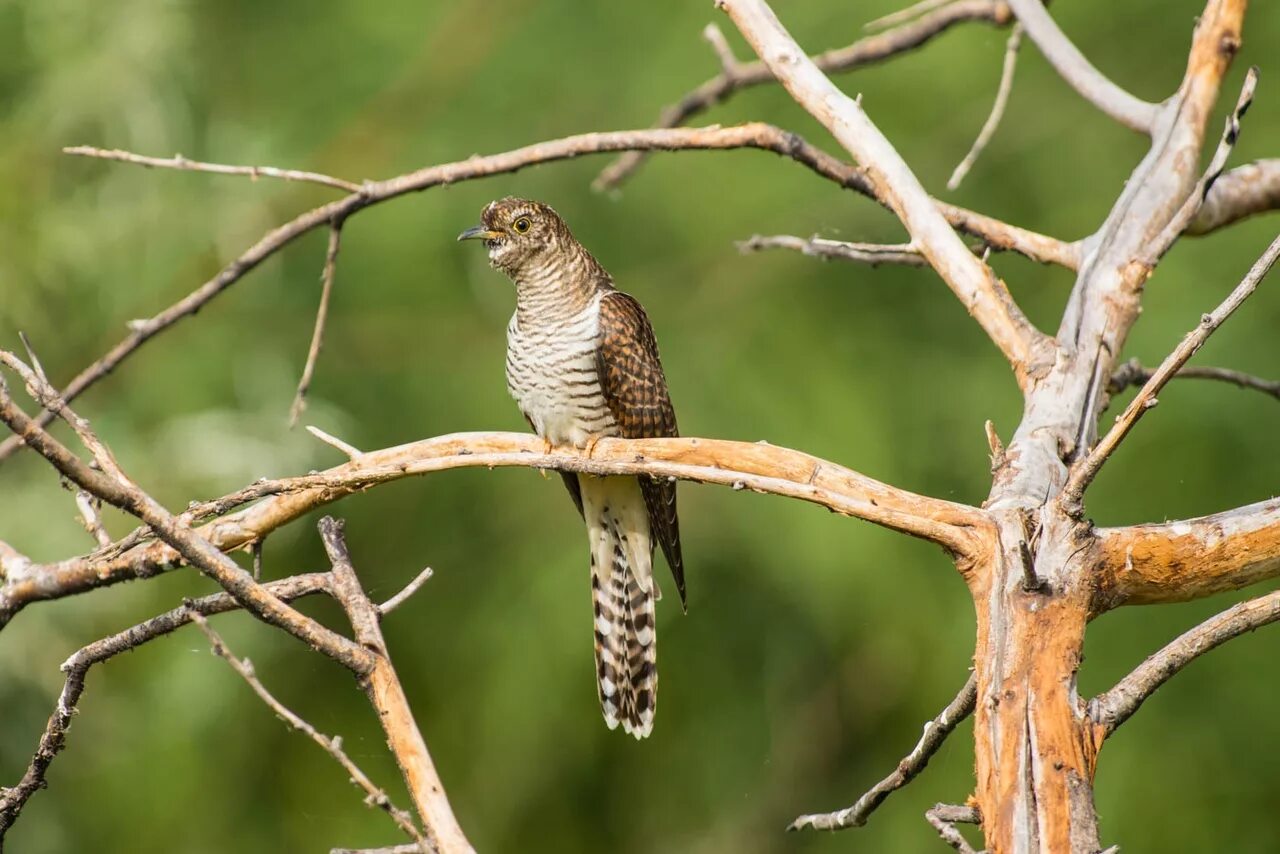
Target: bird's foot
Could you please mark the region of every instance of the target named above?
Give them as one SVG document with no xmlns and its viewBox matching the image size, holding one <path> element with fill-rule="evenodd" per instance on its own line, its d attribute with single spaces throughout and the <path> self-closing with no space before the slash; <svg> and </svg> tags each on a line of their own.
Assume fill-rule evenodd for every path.
<svg viewBox="0 0 1280 854">
<path fill-rule="evenodd" d="M 587 459 L 592 459 L 596 447 L 601 437 L 594 437 L 588 439 L 584 447 L 584 453 Z"/>
</svg>

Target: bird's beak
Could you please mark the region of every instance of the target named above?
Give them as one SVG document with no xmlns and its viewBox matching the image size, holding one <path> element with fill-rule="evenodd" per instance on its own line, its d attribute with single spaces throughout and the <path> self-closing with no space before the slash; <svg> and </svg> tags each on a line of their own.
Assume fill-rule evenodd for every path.
<svg viewBox="0 0 1280 854">
<path fill-rule="evenodd" d="M 482 225 L 478 225 L 463 231 L 456 240 L 460 241 L 472 239 L 478 239 L 491 240 L 500 238 L 502 236 L 500 232 L 493 231 L 488 229 Z"/>
</svg>

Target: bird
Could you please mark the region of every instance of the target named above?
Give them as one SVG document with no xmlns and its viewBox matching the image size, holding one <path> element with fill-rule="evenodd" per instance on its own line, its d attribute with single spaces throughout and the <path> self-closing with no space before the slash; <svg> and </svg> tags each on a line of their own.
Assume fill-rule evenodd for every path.
<svg viewBox="0 0 1280 854">
<path fill-rule="evenodd" d="M 677 424 L 652 327 L 639 301 L 615 287 L 613 279 L 548 204 L 508 196 L 485 206 L 479 224 L 460 233 L 458 240 L 484 240 L 491 265 L 511 279 L 516 289 L 516 307 L 507 328 L 506 377 L 508 390 L 547 449 L 570 447 L 591 454 L 597 441 L 606 437 L 641 438 L 678 436 Z M 639 476 L 594 476 L 562 471 L 562 479 L 589 532 L 597 694 L 606 724 L 642 739 L 652 734 L 657 688 L 655 602 L 661 594 L 653 573 L 653 554 L 661 546 L 685 611 L 686 595 L 674 478 Z"/>
</svg>

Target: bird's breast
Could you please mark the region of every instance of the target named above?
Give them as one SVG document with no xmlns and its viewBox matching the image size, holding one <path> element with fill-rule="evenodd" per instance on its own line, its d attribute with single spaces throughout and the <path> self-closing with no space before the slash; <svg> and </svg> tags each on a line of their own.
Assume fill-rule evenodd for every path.
<svg viewBox="0 0 1280 854">
<path fill-rule="evenodd" d="M 592 440 L 616 434 L 616 425 L 605 400 L 596 365 L 599 328 L 598 297 L 581 311 L 560 319 L 542 318 L 522 326 L 514 315 L 509 325 L 506 369 L 508 389 L 539 435 L 553 444 L 583 447 Z"/>
</svg>

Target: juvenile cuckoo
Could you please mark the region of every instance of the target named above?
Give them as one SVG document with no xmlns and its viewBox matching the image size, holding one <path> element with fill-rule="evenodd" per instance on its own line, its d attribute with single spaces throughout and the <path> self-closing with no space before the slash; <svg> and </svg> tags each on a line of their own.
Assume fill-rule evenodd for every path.
<svg viewBox="0 0 1280 854">
<path fill-rule="evenodd" d="M 549 445 L 591 450 L 600 438 L 677 436 L 677 426 L 652 328 L 639 302 L 615 288 L 611 276 L 575 238 L 555 211 L 540 202 L 505 197 L 486 206 L 481 224 L 463 232 L 458 239 L 484 239 L 492 266 L 506 274 L 516 286 L 516 309 L 507 328 L 507 388 L 534 429 Z M 589 537 L 598 695 L 607 725 L 642 739 L 652 731 L 657 688 L 655 600 L 661 597 L 651 569 L 655 545 L 660 544 L 672 571 L 683 608 L 686 595 L 673 479 L 626 476 L 597 477 L 562 472 L 565 485 L 587 525 Z"/>
</svg>

